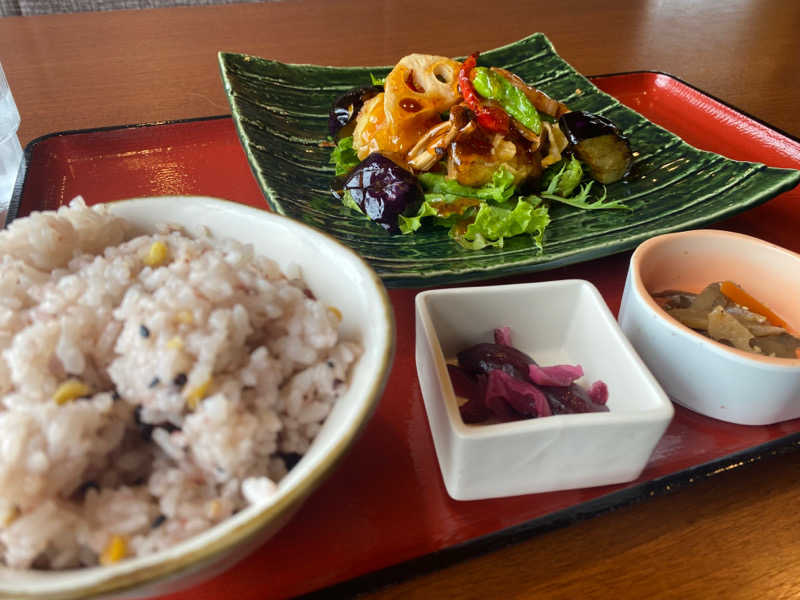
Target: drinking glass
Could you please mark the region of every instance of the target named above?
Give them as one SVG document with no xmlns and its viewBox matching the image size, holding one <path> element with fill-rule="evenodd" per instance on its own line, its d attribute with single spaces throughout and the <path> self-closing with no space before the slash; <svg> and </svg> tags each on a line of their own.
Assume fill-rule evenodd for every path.
<svg viewBox="0 0 800 600">
<path fill-rule="evenodd" d="M 17 134 L 20 121 L 20 116 L 2 67 L 0 63 L 0 227 L 4 224 L 8 207 L 13 191 L 23 153 Z"/>
</svg>

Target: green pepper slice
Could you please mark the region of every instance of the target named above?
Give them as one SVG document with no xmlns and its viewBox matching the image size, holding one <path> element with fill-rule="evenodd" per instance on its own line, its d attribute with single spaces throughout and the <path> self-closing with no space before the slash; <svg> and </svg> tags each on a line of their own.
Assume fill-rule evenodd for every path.
<svg viewBox="0 0 800 600">
<path fill-rule="evenodd" d="M 472 82 L 476 91 L 485 98 L 498 102 L 505 111 L 525 127 L 537 135 L 541 134 L 542 128 L 540 115 L 523 91 L 515 86 L 502 76 L 485 67 L 476 67 L 473 71 L 473 77 Z"/>
</svg>

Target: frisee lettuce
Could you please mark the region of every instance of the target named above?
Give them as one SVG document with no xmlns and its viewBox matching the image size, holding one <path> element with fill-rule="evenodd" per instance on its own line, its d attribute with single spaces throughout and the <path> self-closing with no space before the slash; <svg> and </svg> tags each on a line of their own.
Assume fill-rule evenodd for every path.
<svg viewBox="0 0 800 600">
<path fill-rule="evenodd" d="M 371 84 L 375 86 L 384 86 L 385 84 L 386 79 L 385 77 L 381 78 L 377 77 L 372 73 L 370 73 Z"/>
<path fill-rule="evenodd" d="M 580 183 L 583 178 L 583 169 L 580 162 L 573 156 L 568 161 L 562 161 L 560 168 L 558 163 L 550 167 L 543 178 L 548 184 L 546 188 L 540 195 L 543 199 L 555 201 L 585 210 L 619 209 L 632 211 L 633 209 L 626 205 L 620 200 L 606 202 L 607 191 L 604 185 L 602 196 L 589 197 L 594 181 L 590 181 L 581 187 Z M 578 194 L 572 195 L 579 186 Z"/>
<path fill-rule="evenodd" d="M 562 197 L 569 197 L 580 183 L 583 178 L 583 168 L 579 160 L 574 155 L 567 159 L 563 159 L 547 168 L 543 174 L 542 179 L 542 184 L 546 186 L 545 193 L 556 194 Z"/>
</svg>

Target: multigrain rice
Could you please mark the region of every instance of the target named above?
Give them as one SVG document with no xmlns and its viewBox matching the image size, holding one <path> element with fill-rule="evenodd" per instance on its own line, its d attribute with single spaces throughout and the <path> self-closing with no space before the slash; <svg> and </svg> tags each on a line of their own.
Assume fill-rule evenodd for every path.
<svg viewBox="0 0 800 600">
<path fill-rule="evenodd" d="M 273 261 L 232 240 L 211 239 L 205 232 L 188 232 L 166 225 L 155 234 L 134 237 L 129 224 L 100 207 L 88 208 L 77 198 L 70 206 L 15 221 L 0 236 L 0 560 L 12 568 L 65 568 L 115 562 L 125 557 L 152 553 L 206 529 L 251 504 L 267 501 L 291 464 L 307 450 L 336 398 L 345 390 L 350 368 L 361 352 L 357 343 L 338 339 L 338 311 L 316 300 L 300 278 L 287 278 Z"/>
</svg>

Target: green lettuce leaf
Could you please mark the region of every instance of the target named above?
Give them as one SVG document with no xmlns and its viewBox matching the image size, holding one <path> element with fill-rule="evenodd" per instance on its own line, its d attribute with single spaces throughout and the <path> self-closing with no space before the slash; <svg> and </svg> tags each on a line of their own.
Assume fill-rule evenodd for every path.
<svg viewBox="0 0 800 600">
<path fill-rule="evenodd" d="M 421 227 L 423 218 L 431 216 L 436 216 L 437 212 L 427 200 L 420 205 L 419 211 L 414 215 L 408 217 L 401 214 L 398 217 L 398 225 L 401 233 L 404 234 L 412 233 Z"/>
<path fill-rule="evenodd" d="M 398 224 L 402 234 L 411 233 L 419 229 L 422 225 L 422 219 L 432 216 L 436 225 L 443 227 L 450 227 L 454 224 L 463 221 L 465 217 L 470 217 L 476 212 L 477 207 L 463 201 L 463 197 L 450 194 L 429 193 L 424 195 L 424 200 L 416 214 L 412 216 L 399 215 Z"/>
<path fill-rule="evenodd" d="M 418 178 L 425 191 L 431 193 L 448 194 L 485 200 L 492 200 L 499 203 L 504 203 L 512 197 L 515 191 L 513 174 L 506 168 L 500 167 L 494 173 L 491 181 L 480 187 L 472 187 L 461 185 L 457 181 L 446 178 L 443 174 L 428 172 L 419 174 Z"/>
<path fill-rule="evenodd" d="M 346 190 L 342 196 L 342 204 L 347 207 L 360 213 L 363 214 L 361 207 L 356 203 L 351 194 L 349 190 Z"/>
<path fill-rule="evenodd" d="M 338 141 L 336 146 L 333 150 L 330 157 L 329 162 L 335 166 L 335 172 L 336 176 L 345 175 L 361 162 L 358 157 L 353 147 L 353 140 L 352 136 L 342 138 Z"/>
<path fill-rule="evenodd" d="M 521 196 L 513 209 L 483 203 L 478 211 L 473 222 L 467 226 L 464 234 L 459 234 L 457 228 L 451 229 L 451 235 L 463 246 L 470 249 L 478 249 L 488 246 L 502 247 L 505 238 L 523 234 L 530 234 L 538 249 L 542 249 L 542 239 L 545 230 L 550 221 L 547 206 L 541 205 L 537 206 Z"/>
</svg>

